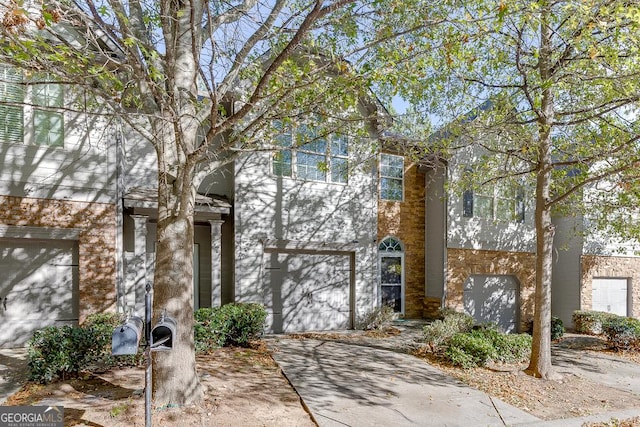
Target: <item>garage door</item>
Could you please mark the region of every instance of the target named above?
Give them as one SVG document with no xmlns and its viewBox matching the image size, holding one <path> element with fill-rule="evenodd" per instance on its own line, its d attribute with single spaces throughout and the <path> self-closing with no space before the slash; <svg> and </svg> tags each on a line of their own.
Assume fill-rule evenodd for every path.
<svg viewBox="0 0 640 427">
<path fill-rule="evenodd" d="M 518 329 L 518 282 L 515 277 L 506 275 L 473 275 L 468 278 L 464 286 L 464 304 L 465 312 L 474 317 L 477 323 L 487 323 L 491 322 L 496 323 L 504 332 L 516 332 Z"/>
<path fill-rule="evenodd" d="M 628 278 L 593 278 L 592 285 L 592 309 L 596 311 L 602 311 L 612 313 L 623 316 L 627 316 L 628 312 Z"/>
<path fill-rule="evenodd" d="M 266 254 L 266 266 L 265 289 L 270 293 L 265 300 L 270 301 L 270 308 L 273 314 L 273 332 L 278 333 L 285 332 L 347 329 L 351 327 L 351 272 L 349 255 L 285 253 L 274 252 Z"/>
<path fill-rule="evenodd" d="M 0 347 L 10 347 L 23 346 L 28 340 L 35 329 L 50 325 L 76 322 L 78 318 L 77 294 L 78 290 L 77 269 L 78 261 L 75 241 L 65 240 L 0 239 L 0 299 L 0 310 L 3 326 L 0 330 Z"/>
</svg>

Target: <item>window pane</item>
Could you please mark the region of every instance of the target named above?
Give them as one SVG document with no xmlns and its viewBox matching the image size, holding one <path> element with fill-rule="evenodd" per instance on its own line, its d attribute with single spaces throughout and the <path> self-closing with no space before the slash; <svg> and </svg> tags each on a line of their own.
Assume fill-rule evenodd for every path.
<svg viewBox="0 0 640 427">
<path fill-rule="evenodd" d="M 33 96 L 33 102 L 37 105 L 49 107 L 63 107 L 63 93 L 61 85 L 55 84 L 36 84 L 32 86 Z"/>
<path fill-rule="evenodd" d="M 514 221 L 516 218 L 516 199 L 498 199 L 497 204 L 497 210 L 496 214 L 498 219 L 506 221 Z"/>
<path fill-rule="evenodd" d="M 274 152 L 272 166 L 273 164 L 273 173 L 278 176 L 292 176 L 292 154 L 291 150 L 283 150 L 275 153 Z"/>
<path fill-rule="evenodd" d="M 338 183 L 347 183 L 348 177 L 348 163 L 346 158 L 336 157 L 331 157 L 331 181 Z"/>
<path fill-rule="evenodd" d="M 321 154 L 325 154 L 327 145 L 326 141 L 322 139 L 318 139 L 305 144 L 300 147 L 300 150 Z"/>
<path fill-rule="evenodd" d="M 474 216 L 478 217 L 487 218 L 493 218 L 493 197 L 478 195 L 474 195 Z"/>
<path fill-rule="evenodd" d="M 347 156 L 348 152 L 348 145 L 346 136 L 340 135 L 334 135 L 332 139 L 331 150 L 331 154 L 334 156 Z"/>
<path fill-rule="evenodd" d="M 63 146 L 63 115 L 60 113 L 36 110 L 34 112 L 34 125 L 35 143 L 39 145 L 59 146 Z"/>
<path fill-rule="evenodd" d="M 381 176 L 387 177 L 402 178 L 403 176 L 403 158 L 399 156 L 381 154 Z"/>
<path fill-rule="evenodd" d="M 391 307 L 397 313 L 401 312 L 402 307 L 401 302 L 401 285 L 389 286 L 382 285 L 381 288 L 382 306 L 386 305 Z"/>
<path fill-rule="evenodd" d="M 324 155 L 312 154 L 301 152 L 297 152 L 297 177 L 302 179 L 322 181 L 326 181 L 326 158 Z"/>
<path fill-rule="evenodd" d="M 403 196 L 402 191 L 402 180 L 393 178 L 381 178 L 381 190 L 380 197 L 385 200 L 397 200 L 401 201 Z"/>
<path fill-rule="evenodd" d="M 401 257 L 383 257 L 380 259 L 381 277 L 381 284 L 401 284 L 401 274 L 402 270 L 401 265 Z"/>
</svg>

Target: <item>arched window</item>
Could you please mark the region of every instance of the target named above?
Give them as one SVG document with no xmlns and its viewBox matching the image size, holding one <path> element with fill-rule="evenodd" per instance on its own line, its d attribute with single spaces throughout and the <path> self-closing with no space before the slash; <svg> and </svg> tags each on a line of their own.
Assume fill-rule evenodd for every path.
<svg viewBox="0 0 640 427">
<path fill-rule="evenodd" d="M 399 239 L 392 237 L 387 237 L 379 245 L 379 262 L 380 284 L 381 304 L 391 306 L 396 313 L 404 313 L 404 253 L 402 244 Z"/>
</svg>

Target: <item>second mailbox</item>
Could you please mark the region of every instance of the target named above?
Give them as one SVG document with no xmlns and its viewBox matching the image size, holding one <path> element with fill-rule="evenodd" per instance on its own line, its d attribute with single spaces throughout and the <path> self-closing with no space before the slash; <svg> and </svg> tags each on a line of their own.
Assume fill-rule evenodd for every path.
<svg viewBox="0 0 640 427">
<path fill-rule="evenodd" d="M 176 336 L 176 321 L 171 317 L 163 314 L 160 319 L 152 329 L 151 332 L 151 351 L 167 351 L 172 349 Z"/>
</svg>

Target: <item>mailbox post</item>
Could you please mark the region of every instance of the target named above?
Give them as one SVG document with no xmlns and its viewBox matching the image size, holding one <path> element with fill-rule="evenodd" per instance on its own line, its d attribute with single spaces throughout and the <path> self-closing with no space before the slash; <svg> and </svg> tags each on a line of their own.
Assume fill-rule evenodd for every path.
<svg viewBox="0 0 640 427">
<path fill-rule="evenodd" d="M 164 312 L 155 326 L 151 329 L 152 313 L 152 286 L 149 281 L 145 287 L 145 315 L 144 320 L 137 316 L 129 316 L 122 325 L 118 326 L 112 333 L 112 355 L 129 355 L 137 353 L 143 332 L 145 337 L 144 343 L 145 351 L 145 427 L 151 427 L 152 369 L 151 351 L 171 351 L 176 337 L 177 322 Z"/>
</svg>

